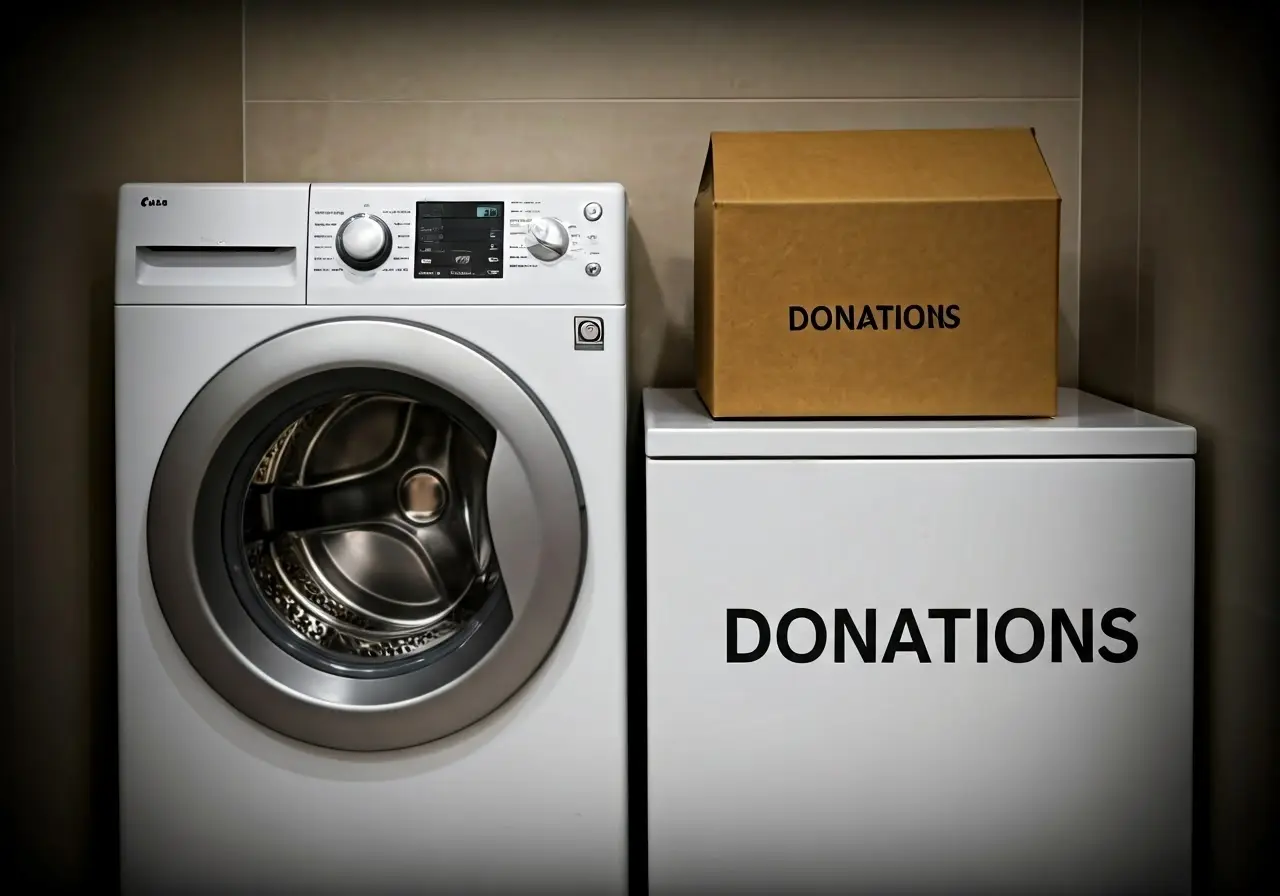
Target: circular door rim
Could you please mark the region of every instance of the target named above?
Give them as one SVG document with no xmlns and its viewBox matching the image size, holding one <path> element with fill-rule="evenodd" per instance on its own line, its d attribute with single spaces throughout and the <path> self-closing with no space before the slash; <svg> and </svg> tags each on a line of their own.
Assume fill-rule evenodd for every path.
<svg viewBox="0 0 1280 896">
<path fill-rule="evenodd" d="M 422 744 L 453 734 L 484 718 L 517 693 L 553 652 L 576 604 L 586 558 L 586 508 L 572 454 L 549 413 L 514 373 L 477 347 L 426 324 L 378 318 L 342 318 L 301 325 L 260 342 L 220 369 L 192 399 L 171 431 L 156 468 L 147 507 L 148 560 L 155 593 L 167 625 L 186 658 L 205 681 L 237 710 L 275 732 L 318 746 L 347 751 L 394 750 Z M 281 649 L 236 603 L 243 620 L 220 618 L 208 598 L 197 555 L 198 503 L 210 461 L 237 421 L 271 395 L 302 377 L 347 368 L 381 369 L 410 376 L 453 394 L 484 416 L 515 453 L 539 516 L 542 551 L 531 582 L 506 583 L 514 616 L 494 646 L 464 673 L 436 690 L 417 694 L 407 682 L 414 673 L 388 678 L 354 679 L 317 669 Z M 224 564 L 212 586 L 233 588 Z"/>
</svg>

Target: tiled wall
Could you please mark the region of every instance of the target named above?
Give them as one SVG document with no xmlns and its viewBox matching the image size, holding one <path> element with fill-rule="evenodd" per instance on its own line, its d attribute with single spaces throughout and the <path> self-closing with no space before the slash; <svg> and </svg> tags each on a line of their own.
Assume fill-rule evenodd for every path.
<svg viewBox="0 0 1280 896">
<path fill-rule="evenodd" d="M 245 175 L 247 180 L 611 180 L 625 184 L 631 205 L 632 380 L 637 386 L 685 384 L 692 379 L 692 204 L 711 130 L 1004 126 L 1034 126 L 1062 197 L 1061 369 L 1065 381 L 1074 382 L 1077 365 L 1081 34 L 1079 2 L 817 3 L 800 0 L 784 4 L 736 2 L 650 3 L 561 2 L 464 4 L 285 2 L 249 0 L 245 20 Z"/>
</svg>

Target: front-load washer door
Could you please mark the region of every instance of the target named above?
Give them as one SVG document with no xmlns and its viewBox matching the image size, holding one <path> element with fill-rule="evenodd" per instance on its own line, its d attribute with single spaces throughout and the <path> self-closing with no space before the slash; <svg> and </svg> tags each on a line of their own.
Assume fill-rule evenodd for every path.
<svg viewBox="0 0 1280 896">
<path fill-rule="evenodd" d="M 578 595 L 586 549 L 585 507 L 572 457 L 545 409 L 512 373 L 475 347 L 428 327 L 387 320 L 345 319 L 304 326 L 263 341 L 227 365 L 197 394 L 175 425 L 158 464 L 149 501 L 147 536 L 152 578 L 165 621 L 192 666 L 226 701 L 260 724 L 301 741 L 342 750 L 387 750 L 420 744 L 454 733 L 488 715 L 521 688 L 555 647 Z"/>
</svg>

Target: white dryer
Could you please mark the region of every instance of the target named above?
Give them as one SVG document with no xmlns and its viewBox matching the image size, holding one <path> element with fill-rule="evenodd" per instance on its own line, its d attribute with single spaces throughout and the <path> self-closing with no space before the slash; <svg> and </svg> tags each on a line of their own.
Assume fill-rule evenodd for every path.
<svg viewBox="0 0 1280 896">
<path fill-rule="evenodd" d="M 644 392 L 646 463 L 648 865 L 650 893 L 823 894 L 970 896 L 1185 894 L 1191 892 L 1196 430 L 1071 389 L 1059 389 L 1057 418 L 1013 420 L 715 420 L 693 390 L 653 390 Z"/>
<path fill-rule="evenodd" d="M 378 893 L 623 892 L 626 887 L 625 610 L 626 198 L 616 184 L 214 185 L 127 184 L 120 192 L 116 295 L 118 620 L 123 893 Z"/>
</svg>

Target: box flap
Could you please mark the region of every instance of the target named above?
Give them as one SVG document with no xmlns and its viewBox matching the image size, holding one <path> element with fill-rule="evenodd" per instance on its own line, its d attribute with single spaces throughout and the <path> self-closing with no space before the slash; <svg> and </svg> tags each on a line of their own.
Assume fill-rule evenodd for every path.
<svg viewBox="0 0 1280 896">
<path fill-rule="evenodd" d="M 713 168 L 714 135 L 708 143 L 708 146 L 704 161 L 704 165 L 700 177 L 698 189 L 699 196 L 713 187 L 713 182 L 712 178 Z"/>
<path fill-rule="evenodd" d="M 1059 416 L 1050 419 L 802 420 L 713 420 L 693 389 L 646 389 L 643 396 L 646 456 L 656 459 L 703 458 L 866 458 L 1121 457 L 1194 456 L 1196 449 L 1196 429 L 1071 389 L 1058 390 Z"/>
<path fill-rule="evenodd" d="M 1056 200 L 1060 198 L 1031 129 L 904 130 L 812 132 L 713 132 L 700 189 L 713 177 L 715 204 L 808 202 L 947 201 L 1017 199 Z"/>
</svg>

